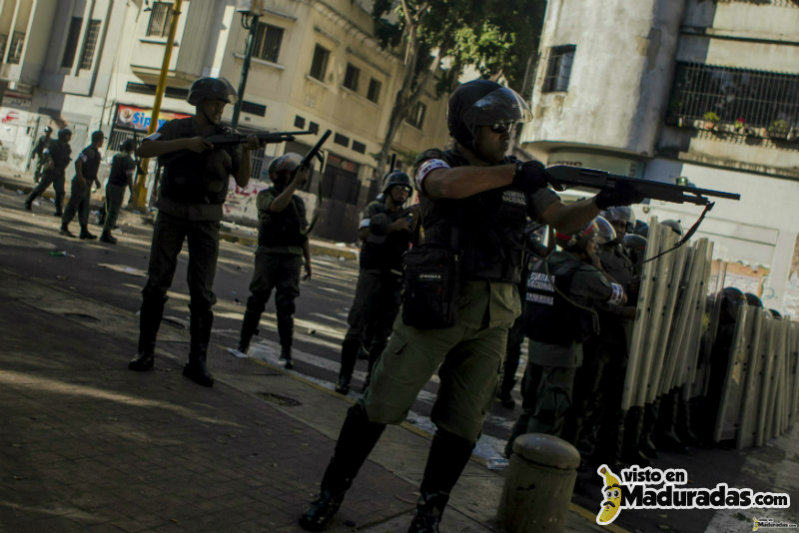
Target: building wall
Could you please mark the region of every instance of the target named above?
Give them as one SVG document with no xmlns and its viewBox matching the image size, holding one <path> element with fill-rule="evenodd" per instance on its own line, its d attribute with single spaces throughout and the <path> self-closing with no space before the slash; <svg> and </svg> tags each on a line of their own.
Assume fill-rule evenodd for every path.
<svg viewBox="0 0 799 533">
<path fill-rule="evenodd" d="M 532 99 L 533 120 L 522 133 L 523 148 L 549 164 L 565 164 L 601 169 L 624 175 L 673 183 L 680 176 L 699 186 L 741 193 L 741 202 L 719 200 L 697 234 L 714 240 L 717 256 L 767 270 L 762 296 L 766 305 L 799 315 L 799 273 L 791 271 L 791 259 L 795 254 L 797 228 L 792 206 L 799 204 L 799 147 L 795 142 L 729 133 L 725 130 L 707 131 L 688 123 L 672 123 L 667 117 L 677 61 L 799 75 L 799 7 L 740 1 L 719 2 L 706 0 L 623 2 L 581 2 L 578 10 L 574 0 L 554 0 L 549 3 L 541 41 L 540 58 Z M 567 92 L 542 92 L 550 47 L 570 44 L 577 45 Z M 687 228 L 700 214 L 696 207 L 654 202 L 645 208 L 636 207 L 636 214 L 643 217 L 676 218 Z"/>
</svg>

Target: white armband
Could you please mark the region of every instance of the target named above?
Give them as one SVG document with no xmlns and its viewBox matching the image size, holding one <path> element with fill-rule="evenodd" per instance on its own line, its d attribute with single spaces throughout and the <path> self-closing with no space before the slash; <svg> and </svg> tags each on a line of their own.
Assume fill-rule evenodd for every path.
<svg viewBox="0 0 799 533">
<path fill-rule="evenodd" d="M 415 182 L 417 187 L 421 192 L 422 188 L 422 184 L 427 175 L 434 170 L 445 168 L 451 168 L 449 164 L 445 161 L 440 159 L 428 159 L 420 164 L 415 175 Z"/>
<path fill-rule="evenodd" d="M 612 295 L 607 302 L 613 305 L 620 305 L 623 301 L 624 291 L 622 286 L 616 283 L 611 283 Z"/>
<path fill-rule="evenodd" d="M 143 140 L 154 141 L 158 140 L 161 136 L 162 136 L 160 132 L 156 132 L 144 138 Z"/>
<path fill-rule="evenodd" d="M 361 222 L 359 226 L 359 229 L 361 229 L 369 227 L 370 223 L 370 218 L 364 218 Z"/>
</svg>

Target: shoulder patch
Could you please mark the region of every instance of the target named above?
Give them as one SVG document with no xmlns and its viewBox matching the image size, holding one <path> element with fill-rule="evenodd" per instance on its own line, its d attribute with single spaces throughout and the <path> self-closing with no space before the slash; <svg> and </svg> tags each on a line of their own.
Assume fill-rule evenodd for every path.
<svg viewBox="0 0 799 533">
<path fill-rule="evenodd" d="M 434 158 L 436 159 L 427 159 L 419 164 L 416 171 L 414 180 L 418 189 L 422 191 L 422 185 L 424 180 L 431 171 L 443 168 L 451 168 L 449 164 L 442 159 Z"/>
</svg>

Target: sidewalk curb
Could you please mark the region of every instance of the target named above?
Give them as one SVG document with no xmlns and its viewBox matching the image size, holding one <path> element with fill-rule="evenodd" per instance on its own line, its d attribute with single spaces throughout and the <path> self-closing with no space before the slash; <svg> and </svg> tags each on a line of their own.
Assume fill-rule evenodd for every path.
<svg viewBox="0 0 799 533">
<path fill-rule="evenodd" d="M 331 256 L 346 260 L 357 261 L 359 256 L 358 251 L 317 239 L 309 239 L 309 245 L 312 256 Z M 254 248 L 258 243 L 257 235 L 243 235 L 230 228 L 226 228 L 224 222 L 220 232 L 220 238 L 228 242 Z M 10 177 L 6 175 L 0 175 L 0 186 L 10 190 L 22 190 L 27 196 L 34 189 L 35 184 L 21 178 Z M 141 217 L 141 222 L 150 226 L 154 224 L 155 214 L 144 212 L 138 209 L 132 209 L 127 207 L 122 208 L 123 213 Z M 92 211 L 101 209 L 104 203 L 92 197 L 90 203 Z M 49 186 L 42 194 L 42 198 L 54 199 L 55 195 Z M 65 196 L 69 192 L 65 190 Z"/>
</svg>

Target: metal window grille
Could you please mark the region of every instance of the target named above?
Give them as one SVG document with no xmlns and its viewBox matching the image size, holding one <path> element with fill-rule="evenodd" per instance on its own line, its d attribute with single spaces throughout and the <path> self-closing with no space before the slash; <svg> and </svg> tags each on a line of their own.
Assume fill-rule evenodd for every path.
<svg viewBox="0 0 799 533">
<path fill-rule="evenodd" d="M 134 82 L 128 82 L 126 85 L 126 92 L 141 94 L 155 95 L 156 91 L 156 86 L 151 84 L 145 84 Z M 189 90 L 187 89 L 167 86 L 165 90 L 165 96 L 171 98 L 181 99 L 185 100 L 188 96 Z"/>
<path fill-rule="evenodd" d="M 264 23 L 259 23 L 259 27 L 256 34 L 256 38 L 253 49 L 253 55 L 258 58 L 275 63 L 277 62 L 284 32 L 283 28 Z"/>
<path fill-rule="evenodd" d="M 314 51 L 310 73 L 310 76 L 321 81 L 324 81 L 330 51 L 317 44 Z"/>
<path fill-rule="evenodd" d="M 770 5 L 780 7 L 799 7 L 799 1 L 795 0 L 715 0 L 715 2 L 720 3 L 732 3 L 739 2 L 758 5 Z"/>
<path fill-rule="evenodd" d="M 266 106 L 264 105 L 248 101 L 242 101 L 241 107 L 241 111 L 246 113 L 253 114 L 259 116 L 265 116 L 266 112 Z"/>
<path fill-rule="evenodd" d="M 91 20 L 88 27 L 81 54 L 79 69 L 88 70 L 92 68 L 95 50 L 99 35 L 101 24 L 101 20 Z"/>
<path fill-rule="evenodd" d="M 300 128 L 304 128 L 305 124 L 305 118 L 301 116 L 297 115 L 295 115 L 294 123 L 294 127 Z"/>
<path fill-rule="evenodd" d="M 373 78 L 370 81 L 367 97 L 370 101 L 377 103 L 379 99 L 379 96 L 381 88 L 381 82 Z"/>
<path fill-rule="evenodd" d="M 565 46 L 550 47 L 550 54 L 543 86 L 543 92 L 563 92 L 568 90 L 571 71 L 576 49 L 576 45 L 565 45 Z"/>
<path fill-rule="evenodd" d="M 347 88 L 353 91 L 357 92 L 358 88 L 358 83 L 359 79 L 360 69 L 348 63 L 346 69 L 344 81 L 343 85 Z"/>
<path fill-rule="evenodd" d="M 12 37 L 9 51 L 8 62 L 10 64 L 18 64 L 20 60 L 24 43 L 25 37 L 25 32 L 17 32 L 15 31 Z"/>
<path fill-rule="evenodd" d="M 363 154 L 365 153 L 366 147 L 363 143 L 353 140 L 352 146 L 352 150 L 360 153 Z"/>
<path fill-rule="evenodd" d="M 407 120 L 407 122 L 418 129 L 422 129 L 426 113 L 426 106 L 423 102 L 418 102 L 416 106 Z"/>
<path fill-rule="evenodd" d="M 308 130 L 313 134 L 314 134 L 318 133 L 319 129 L 319 124 L 312 121 L 309 123 L 309 127 Z"/>
<path fill-rule="evenodd" d="M 667 117 L 670 124 L 681 120 L 710 120 L 714 122 L 737 123 L 748 127 L 789 129 L 799 127 L 799 75 L 716 66 L 694 63 L 678 62 Z"/>
<path fill-rule="evenodd" d="M 146 36 L 151 37 L 167 38 L 173 15 L 172 4 L 167 2 L 155 1 L 152 6 L 149 20 L 146 32 Z"/>
<path fill-rule="evenodd" d="M 71 20 L 61 64 L 62 67 L 71 68 L 73 64 L 76 53 L 82 25 L 82 17 L 72 17 Z"/>
</svg>

